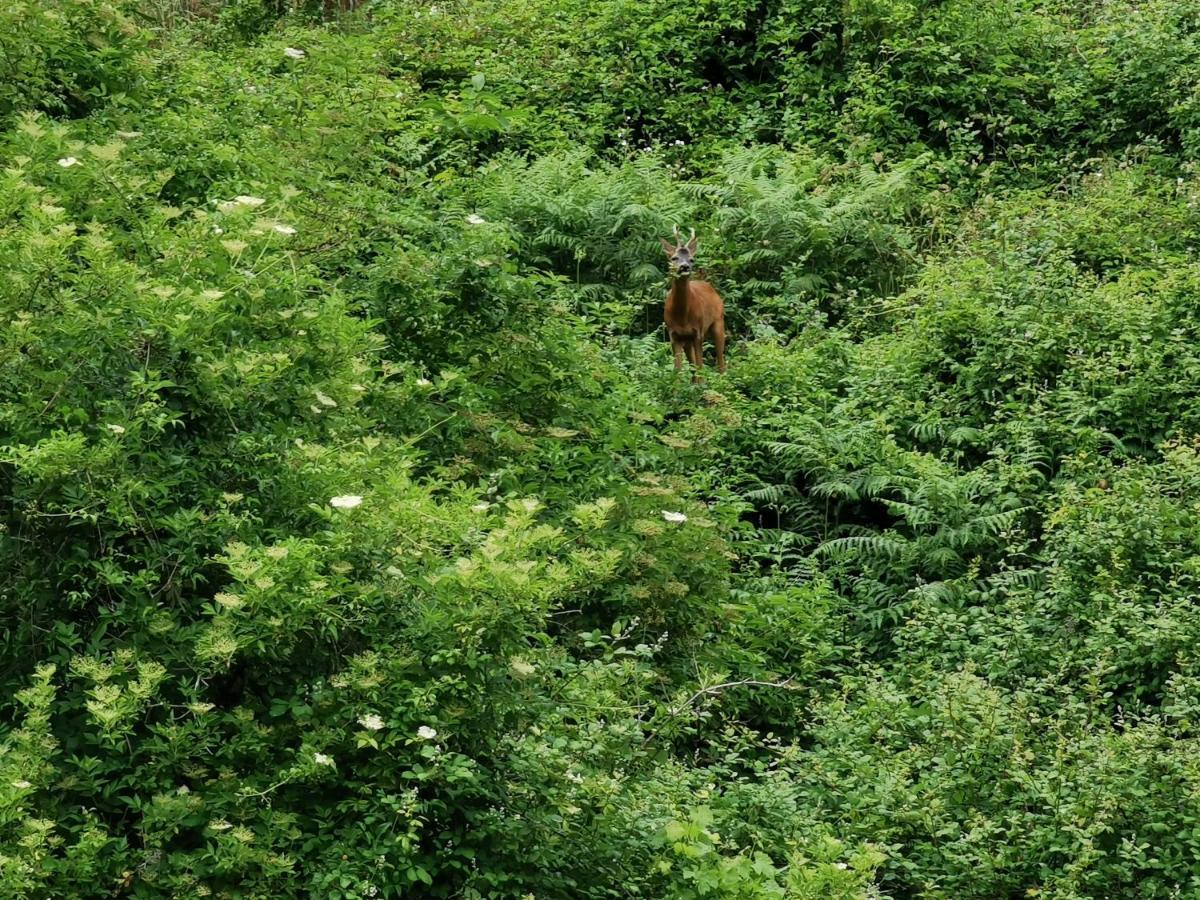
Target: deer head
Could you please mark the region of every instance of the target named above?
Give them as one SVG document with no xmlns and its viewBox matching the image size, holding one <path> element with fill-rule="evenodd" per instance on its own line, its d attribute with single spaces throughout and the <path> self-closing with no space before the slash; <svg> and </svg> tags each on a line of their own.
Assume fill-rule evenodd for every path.
<svg viewBox="0 0 1200 900">
<path fill-rule="evenodd" d="M 691 273 L 698 244 L 694 229 L 691 229 L 689 238 L 686 243 L 681 238 L 678 227 L 675 225 L 673 234 L 675 239 L 675 245 L 664 239 L 660 239 L 661 244 L 668 258 L 669 269 L 672 276 L 686 276 Z"/>
</svg>

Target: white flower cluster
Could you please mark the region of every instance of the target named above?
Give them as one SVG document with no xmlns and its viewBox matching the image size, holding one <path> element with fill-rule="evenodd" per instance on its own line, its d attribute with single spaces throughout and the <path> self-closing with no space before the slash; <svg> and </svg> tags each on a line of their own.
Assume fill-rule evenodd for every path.
<svg viewBox="0 0 1200 900">
<path fill-rule="evenodd" d="M 380 731 L 385 725 L 384 720 L 379 716 L 375 714 L 369 714 L 363 716 L 358 719 L 358 723 L 364 728 L 369 731 Z"/>
</svg>

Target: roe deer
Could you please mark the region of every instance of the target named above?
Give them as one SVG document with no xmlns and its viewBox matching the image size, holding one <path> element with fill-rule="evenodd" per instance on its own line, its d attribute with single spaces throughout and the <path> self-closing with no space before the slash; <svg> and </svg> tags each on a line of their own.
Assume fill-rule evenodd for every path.
<svg viewBox="0 0 1200 900">
<path fill-rule="evenodd" d="M 669 261 L 669 277 L 670 285 L 666 300 L 664 319 L 674 352 L 675 370 L 681 370 L 684 352 L 694 368 L 692 380 L 698 382 L 698 373 L 703 367 L 703 341 L 710 334 L 715 345 L 718 372 L 725 373 L 725 331 L 723 302 L 713 287 L 705 281 L 692 281 L 691 275 L 698 242 L 693 228 L 687 243 L 681 241 L 677 225 L 674 230 L 675 246 L 664 239 L 660 239 Z"/>
</svg>

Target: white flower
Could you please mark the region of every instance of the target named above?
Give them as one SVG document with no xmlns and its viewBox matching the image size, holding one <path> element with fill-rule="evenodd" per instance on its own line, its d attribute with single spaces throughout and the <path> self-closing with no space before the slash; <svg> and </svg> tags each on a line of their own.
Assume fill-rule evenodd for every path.
<svg viewBox="0 0 1200 900">
<path fill-rule="evenodd" d="M 28 780 L 21 779 L 16 781 L 12 782 L 12 786 L 21 789 L 27 789 L 33 786 Z"/>
<path fill-rule="evenodd" d="M 285 56 L 294 59 L 303 59 L 306 55 L 305 51 L 296 48 L 288 47 L 283 50 Z"/>
<path fill-rule="evenodd" d="M 688 519 L 684 513 L 671 511 L 663 510 L 662 515 L 665 521 L 676 524 L 680 524 L 685 523 Z"/>
<path fill-rule="evenodd" d="M 415 384 L 420 387 L 430 387 L 433 383 L 428 379 L 423 377 L 416 380 Z"/>
<path fill-rule="evenodd" d="M 274 231 L 280 234 L 288 236 L 293 235 L 297 233 L 295 228 L 286 224 L 276 224 L 272 227 Z"/>
<path fill-rule="evenodd" d="M 233 827 L 230 823 L 225 820 L 218 820 L 209 823 L 208 827 L 214 831 L 222 831 L 230 829 Z"/>
<path fill-rule="evenodd" d="M 314 760 L 318 765 L 332 766 L 334 765 L 334 761 L 332 757 L 319 752 L 314 754 Z"/>
<path fill-rule="evenodd" d="M 418 729 L 417 733 L 420 738 L 424 740 L 432 740 L 436 738 L 437 734 L 436 730 L 429 726 L 423 725 Z"/>
<path fill-rule="evenodd" d="M 486 220 L 480 216 L 473 213 L 466 217 L 467 222 L 472 225 L 479 225 L 484 224 Z"/>
<path fill-rule="evenodd" d="M 116 135 L 124 139 L 133 139 L 141 136 L 143 132 L 137 131 L 131 131 L 117 130 Z"/>
<path fill-rule="evenodd" d="M 215 225 L 212 228 L 212 233 L 219 235 L 224 233 L 224 229 L 219 226 Z"/>
<path fill-rule="evenodd" d="M 849 866 L 843 862 L 835 863 L 835 868 L 842 870 L 846 870 Z"/>
<path fill-rule="evenodd" d="M 60 158 L 57 163 L 60 167 L 69 168 L 78 164 L 78 161 L 75 157 L 69 156 L 64 158 Z"/>
<path fill-rule="evenodd" d="M 383 728 L 385 724 L 383 719 L 379 716 L 375 714 L 369 714 L 359 718 L 358 721 L 361 726 L 369 731 L 377 731 Z"/>
<path fill-rule="evenodd" d="M 118 424 L 109 424 L 105 427 L 111 432 L 118 435 L 124 433 L 126 429 L 122 426 Z"/>
<path fill-rule="evenodd" d="M 315 392 L 315 396 L 318 402 L 323 406 L 332 408 L 337 406 L 337 402 L 332 398 L 318 390 Z"/>
<path fill-rule="evenodd" d="M 484 512 L 490 508 L 491 504 L 485 501 L 481 501 L 471 507 L 472 511 L 477 512 Z"/>
<path fill-rule="evenodd" d="M 262 205 L 266 202 L 265 199 L 249 195 L 239 195 L 234 198 L 234 202 L 241 205 L 252 207 L 257 207 Z"/>
<path fill-rule="evenodd" d="M 363 501 L 363 497 L 358 495 L 341 495 L 330 499 L 330 505 L 336 508 L 343 509 L 351 509 L 360 505 Z"/>
</svg>

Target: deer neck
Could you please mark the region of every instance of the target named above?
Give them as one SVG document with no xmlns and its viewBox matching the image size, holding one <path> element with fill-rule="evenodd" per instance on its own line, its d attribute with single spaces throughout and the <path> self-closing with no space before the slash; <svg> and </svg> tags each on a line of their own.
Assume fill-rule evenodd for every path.
<svg viewBox="0 0 1200 900">
<path fill-rule="evenodd" d="M 679 275 L 674 278 L 671 293 L 671 301 L 672 313 L 679 318 L 687 317 L 690 297 L 690 275 Z"/>
</svg>

